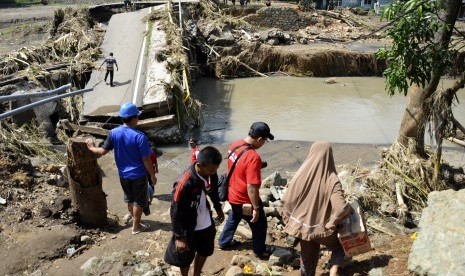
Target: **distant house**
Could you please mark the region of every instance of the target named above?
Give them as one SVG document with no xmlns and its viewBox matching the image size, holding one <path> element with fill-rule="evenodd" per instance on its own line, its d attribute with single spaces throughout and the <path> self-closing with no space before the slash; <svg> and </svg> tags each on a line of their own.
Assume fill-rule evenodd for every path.
<svg viewBox="0 0 465 276">
<path fill-rule="evenodd" d="M 374 5 L 376 1 L 377 0 L 315 0 L 315 8 L 318 9 L 325 9 L 329 6 L 327 5 L 332 5 L 335 7 L 360 7 L 364 9 L 374 9 Z M 385 5 L 390 4 L 392 0 L 378 0 L 379 4 L 381 8 Z"/>
</svg>

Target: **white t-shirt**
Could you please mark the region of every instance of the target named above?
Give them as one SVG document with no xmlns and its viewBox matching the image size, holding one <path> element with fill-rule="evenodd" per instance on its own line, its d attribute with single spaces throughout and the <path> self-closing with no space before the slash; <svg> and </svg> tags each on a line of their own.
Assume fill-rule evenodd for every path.
<svg viewBox="0 0 465 276">
<path fill-rule="evenodd" d="M 195 229 L 195 231 L 197 231 L 205 229 L 211 226 L 211 223 L 210 212 L 207 207 L 206 200 L 206 195 L 204 191 L 204 189 L 201 190 L 201 195 L 199 205 L 197 209 L 197 221 Z M 204 182 L 205 187 L 208 187 L 209 185 L 208 181 L 206 180 L 198 174 L 197 174 Z"/>
</svg>

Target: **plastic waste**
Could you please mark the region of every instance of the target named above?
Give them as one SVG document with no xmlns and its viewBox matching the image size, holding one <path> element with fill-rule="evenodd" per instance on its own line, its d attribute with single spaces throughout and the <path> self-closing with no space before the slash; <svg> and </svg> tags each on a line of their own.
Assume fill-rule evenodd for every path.
<svg viewBox="0 0 465 276">
<path fill-rule="evenodd" d="M 74 247 L 70 247 L 72 248 L 67 248 L 66 252 L 67 252 L 68 255 L 72 255 L 76 251 Z"/>
</svg>

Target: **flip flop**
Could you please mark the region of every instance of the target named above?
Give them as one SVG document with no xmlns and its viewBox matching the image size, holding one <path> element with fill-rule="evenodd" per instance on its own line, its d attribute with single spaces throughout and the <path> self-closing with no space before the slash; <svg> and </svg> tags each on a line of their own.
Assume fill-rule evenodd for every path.
<svg viewBox="0 0 465 276">
<path fill-rule="evenodd" d="M 150 226 L 149 224 L 145 225 L 141 223 L 140 224 L 140 229 L 137 231 L 132 231 L 132 235 L 135 235 L 148 230 L 149 228 L 150 230 Z"/>
</svg>

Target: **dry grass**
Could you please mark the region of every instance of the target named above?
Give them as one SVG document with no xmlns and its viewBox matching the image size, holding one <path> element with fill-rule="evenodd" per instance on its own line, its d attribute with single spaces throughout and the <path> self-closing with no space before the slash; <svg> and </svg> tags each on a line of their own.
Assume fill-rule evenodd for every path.
<svg viewBox="0 0 465 276">
<path fill-rule="evenodd" d="M 58 152 L 52 148 L 50 143 L 45 139 L 43 131 L 39 128 L 37 123 L 33 121 L 29 124 L 20 127 L 4 122 L 0 126 L 0 140 L 16 152 L 29 156 L 39 156 L 44 157 L 56 163 L 64 163 L 65 159 L 62 153 Z"/>
</svg>

